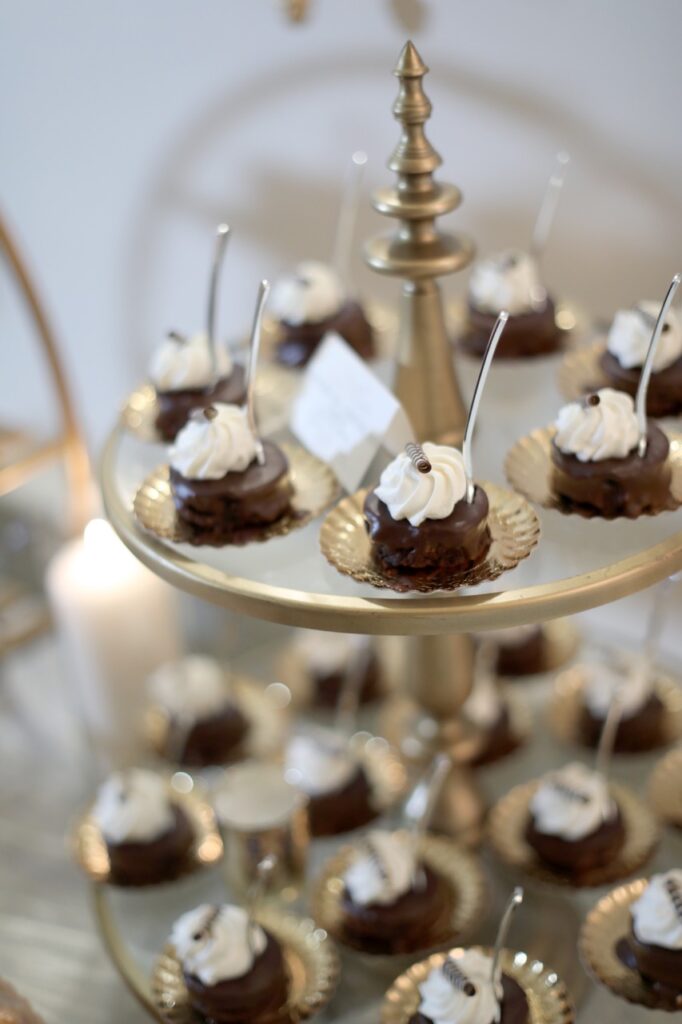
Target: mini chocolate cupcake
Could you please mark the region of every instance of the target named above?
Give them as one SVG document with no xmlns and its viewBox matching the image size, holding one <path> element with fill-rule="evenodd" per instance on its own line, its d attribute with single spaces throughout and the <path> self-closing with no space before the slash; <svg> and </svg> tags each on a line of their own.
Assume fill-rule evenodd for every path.
<svg viewBox="0 0 682 1024">
<path fill-rule="evenodd" d="M 163 752 L 166 757 L 181 764 L 198 767 L 222 764 L 240 759 L 244 754 L 244 748 L 250 726 L 231 693 L 229 679 L 221 666 L 211 658 L 194 655 L 162 666 L 153 673 L 148 682 L 150 698 L 162 709 L 168 720 Z"/>
<path fill-rule="evenodd" d="M 156 392 L 158 412 L 155 425 L 164 441 L 173 441 L 194 411 L 216 402 L 239 404 L 244 400 L 246 391 L 244 369 L 240 366 L 234 365 L 227 349 L 221 345 L 216 346 L 214 367 L 207 334 L 202 332 L 186 337 L 172 331 L 166 340 L 154 353 L 150 366 L 150 377 Z"/>
<path fill-rule="evenodd" d="M 372 790 L 363 765 L 353 757 L 344 738 L 331 730 L 317 729 L 294 737 L 287 747 L 285 758 L 285 779 L 308 796 L 310 831 L 313 837 L 337 835 L 364 826 L 377 817 Z"/>
<path fill-rule="evenodd" d="M 163 779 L 151 771 L 133 769 L 114 774 L 100 787 L 93 810 L 93 819 L 101 831 L 109 856 L 111 879 L 116 885 L 148 885 L 172 879 L 180 872 L 194 841 L 193 829 L 184 811 L 170 798 L 167 786 Z"/>
<path fill-rule="evenodd" d="M 642 369 L 660 307 L 660 302 L 644 301 L 631 309 L 617 311 L 609 331 L 606 350 L 601 356 L 600 365 L 610 385 L 635 397 L 638 387 Z M 647 394 L 647 413 L 654 417 L 672 416 L 682 411 L 682 323 L 675 310 L 670 310 L 667 315 L 653 362 L 653 370 Z"/>
<path fill-rule="evenodd" d="M 497 352 L 498 357 L 512 359 L 529 358 L 553 353 L 561 346 L 562 334 L 556 323 L 554 304 L 541 282 L 537 262 L 530 254 L 516 250 L 509 250 L 480 261 L 474 265 L 470 281 L 466 324 L 458 341 L 465 350 L 478 357 L 482 356 L 500 311 L 506 310 L 510 315 Z"/>
<path fill-rule="evenodd" d="M 279 338 L 277 346 L 277 358 L 280 363 L 293 368 L 305 367 L 326 333 L 332 332 L 341 336 L 360 357 L 370 360 L 374 355 L 374 341 L 372 329 L 360 304 L 346 297 L 339 275 L 326 264 L 314 261 L 307 261 L 298 265 L 293 272 L 275 281 L 269 305 L 270 312 L 276 319 Z"/>
<path fill-rule="evenodd" d="M 616 731 L 613 749 L 619 753 L 635 753 L 654 749 L 664 742 L 665 707 L 655 691 L 654 678 L 644 665 L 636 665 L 628 670 L 601 663 L 585 665 L 585 680 L 582 694 L 583 704 L 580 716 L 579 728 L 583 743 L 596 749 L 603 729 L 610 706 L 616 696 L 619 702 L 620 716 Z"/>
<path fill-rule="evenodd" d="M 526 830 L 526 839 L 540 859 L 555 869 L 576 875 L 607 864 L 617 856 L 625 842 L 625 828 L 619 808 L 609 793 L 607 780 L 598 772 L 576 762 L 550 773 L 541 780 L 530 801 L 530 814 Z"/>
<path fill-rule="evenodd" d="M 500 630 L 487 631 L 481 635 L 481 639 L 490 639 L 497 647 L 496 670 L 498 675 L 516 677 L 536 674 L 546 671 L 546 638 L 542 625 L 522 625 Z"/>
<path fill-rule="evenodd" d="M 178 436 L 170 457 L 170 485 L 178 517 L 190 527 L 197 541 L 214 544 L 237 542 L 256 535 L 260 529 L 277 521 L 289 511 L 292 489 L 287 458 L 277 446 L 269 442 L 264 442 L 262 463 L 258 460 L 259 443 L 250 430 L 246 410 L 235 405 L 216 404 L 194 415 Z"/>
<path fill-rule="evenodd" d="M 444 1021 L 466 1024 L 491 1024 L 495 1021 L 505 1024 L 526 1024 L 530 1016 L 528 1000 L 522 987 L 509 975 L 502 973 L 497 992 L 492 979 L 493 961 L 492 957 L 477 949 L 464 949 L 446 958 L 443 963 L 433 969 L 419 986 L 420 1001 L 418 1011 L 410 1017 L 409 1024 L 440 1024 Z"/>
<path fill-rule="evenodd" d="M 487 521 L 489 508 L 487 496 L 482 488 L 475 486 L 472 502 L 467 501 L 467 480 L 462 453 L 455 448 L 426 442 L 421 450 L 421 456 L 402 451 L 383 471 L 378 486 L 367 494 L 364 505 L 364 515 L 374 558 L 384 573 L 432 579 L 467 570 L 483 561 L 490 547 L 491 539 Z"/>
<path fill-rule="evenodd" d="M 293 650 L 306 678 L 307 703 L 316 708 L 333 709 L 337 707 L 344 686 L 353 672 L 357 671 L 359 662 L 362 676 L 359 681 L 358 694 L 360 704 L 368 704 L 376 700 L 381 694 L 381 672 L 378 658 L 374 650 L 368 648 L 371 642 L 368 637 L 308 630 L 301 630 L 293 640 Z"/>
<path fill-rule="evenodd" d="M 408 833 L 394 833 L 375 830 L 358 846 L 356 856 L 344 874 L 344 889 L 341 901 L 344 931 L 357 943 L 368 951 L 386 953 L 409 953 L 423 948 L 434 924 L 451 910 L 451 892 L 445 881 L 429 867 L 418 860 L 414 840 Z"/>
<path fill-rule="evenodd" d="M 191 1007 L 203 1020 L 217 1024 L 255 1024 L 276 1019 L 287 1003 L 290 981 L 281 946 L 274 936 L 252 920 L 243 908 L 226 904 L 215 906 L 204 904 L 181 916 L 174 924 L 171 935 L 171 942 L 182 968 Z"/>
<path fill-rule="evenodd" d="M 633 400 L 628 394 L 605 387 L 581 400 L 564 406 L 558 414 L 551 452 L 553 467 L 553 489 L 571 507 L 611 518 L 622 516 L 633 518 L 664 507 L 668 499 L 671 472 L 668 464 L 669 443 L 665 434 L 656 426 L 649 424 L 645 454 L 640 456 L 638 449 L 640 433 Z"/>
<path fill-rule="evenodd" d="M 519 740 L 514 731 L 508 706 L 494 678 L 488 671 L 478 671 L 475 676 L 470 694 L 460 709 L 463 718 L 474 725 L 481 733 L 482 741 L 478 752 L 472 763 L 477 766 L 493 763 L 511 753 L 519 744 Z"/>
<path fill-rule="evenodd" d="M 631 919 L 631 931 L 629 943 L 639 971 L 644 979 L 669 1000 L 682 1007 L 682 870 L 678 869 L 652 876 L 644 892 L 630 907 Z"/>
</svg>

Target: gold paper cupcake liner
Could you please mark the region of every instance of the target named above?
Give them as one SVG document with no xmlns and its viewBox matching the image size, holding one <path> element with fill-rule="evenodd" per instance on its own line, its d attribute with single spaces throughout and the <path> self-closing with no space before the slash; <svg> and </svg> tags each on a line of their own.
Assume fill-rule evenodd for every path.
<svg viewBox="0 0 682 1024">
<path fill-rule="evenodd" d="M 556 494 L 553 487 L 553 464 L 551 454 L 551 443 L 556 429 L 552 426 L 536 430 L 532 433 L 521 438 L 508 452 L 504 464 L 505 474 L 509 483 L 528 499 L 544 508 L 554 510 L 566 515 L 577 515 L 583 518 L 608 518 L 593 510 L 577 507 Z M 666 504 L 641 514 L 649 516 L 677 509 L 682 503 L 682 436 L 665 430 L 670 443 L 667 465 L 672 473 Z"/>
<path fill-rule="evenodd" d="M 572 401 L 581 399 L 584 395 L 610 385 L 609 381 L 600 364 L 600 359 L 606 349 L 605 341 L 601 340 L 588 346 L 574 349 L 565 354 L 560 365 L 557 376 L 557 381 L 560 392 L 565 399 Z"/>
<path fill-rule="evenodd" d="M 304 526 L 323 512 L 335 501 L 339 493 L 339 484 L 332 470 L 324 463 L 298 445 L 284 443 L 280 446 L 289 461 L 289 473 L 293 488 L 291 503 L 292 511 L 270 525 L 244 531 L 245 540 L 221 541 L 216 546 L 228 546 L 232 543 L 262 542 L 277 537 L 281 537 Z M 136 518 L 142 527 L 163 540 L 197 546 L 215 543 L 202 539 L 200 531 L 181 521 L 177 515 L 172 496 L 168 465 L 163 465 L 156 468 L 143 482 L 134 498 L 133 507 Z"/>
<path fill-rule="evenodd" d="M 571 1024 L 574 1020 L 574 1010 L 565 985 L 551 968 L 540 961 L 531 959 L 527 954 L 504 949 L 501 956 L 502 970 L 522 988 L 527 998 L 529 1011 L 528 1024 Z M 420 1001 L 419 988 L 432 971 L 440 967 L 448 956 L 456 960 L 467 950 L 456 948 L 446 952 L 436 953 L 414 965 L 397 978 L 386 994 L 381 1011 L 381 1024 L 407 1024 L 418 1009 Z M 492 957 L 492 948 L 476 946 L 470 948 Z"/>
<path fill-rule="evenodd" d="M 169 797 L 186 815 L 193 829 L 194 840 L 188 855 L 172 878 L 159 878 L 157 885 L 174 881 L 216 864 L 223 857 L 223 845 L 212 808 L 193 792 L 182 792 L 175 787 L 171 778 L 168 784 Z M 91 807 L 76 824 L 73 832 L 71 845 L 77 863 L 93 882 L 111 884 L 122 888 L 131 886 L 120 884 L 111 875 L 110 862 L 106 842 L 99 827 L 94 820 Z"/>
<path fill-rule="evenodd" d="M 409 592 L 429 593 L 439 591 L 449 591 L 490 581 L 515 567 L 532 552 L 540 537 L 540 523 L 533 509 L 519 494 L 486 482 L 480 485 L 486 492 L 489 502 L 488 524 L 491 535 L 491 544 L 485 559 L 479 564 L 468 570 L 433 579 L 414 577 L 407 573 L 395 575 L 387 574 L 374 560 L 363 514 L 363 503 L 369 490 L 363 489 L 345 498 L 327 514 L 320 529 L 320 547 L 325 557 L 341 574 L 350 576 L 358 582 L 402 593 Z"/>
<path fill-rule="evenodd" d="M 286 425 L 289 409 L 298 391 L 298 384 L 295 378 L 283 368 L 272 364 L 265 364 L 259 367 L 256 385 L 256 418 L 263 436 L 270 435 Z M 130 434 L 144 443 L 164 445 L 168 443 L 157 430 L 158 403 L 156 391 L 152 384 L 147 383 L 135 389 L 127 398 L 119 414 L 120 425 Z"/>
<path fill-rule="evenodd" d="M 653 1009 L 673 1011 L 681 1007 L 665 1003 L 661 996 L 644 981 L 637 970 L 623 962 L 617 950 L 618 943 L 627 937 L 630 931 L 630 907 L 643 893 L 648 883 L 646 879 L 638 879 L 615 889 L 598 901 L 585 920 L 579 940 L 579 953 L 588 972 L 615 995 L 629 1002 Z"/>
<path fill-rule="evenodd" d="M 375 953 L 364 949 L 361 941 L 348 933 L 344 927 L 342 900 L 344 885 L 343 879 L 357 848 L 349 843 L 325 862 L 321 875 L 313 883 L 310 900 L 311 912 L 317 923 L 339 943 L 366 958 L 368 964 L 374 966 L 380 961 L 398 962 L 435 948 L 441 948 L 465 936 L 481 919 L 486 902 L 486 882 L 481 868 L 475 856 L 451 840 L 427 834 L 418 840 L 418 849 L 421 860 L 447 883 L 452 895 L 452 906 L 425 932 L 422 946 L 408 954 Z"/>
<path fill-rule="evenodd" d="M 552 731 L 557 738 L 568 744 L 586 746 L 583 741 L 580 728 L 582 711 L 584 707 L 583 694 L 585 683 L 585 666 L 578 664 L 560 674 L 555 681 L 554 688 L 548 711 L 548 720 Z M 653 691 L 664 704 L 664 715 L 661 738 L 658 747 L 668 746 L 682 737 L 682 689 L 667 676 L 657 675 Z M 641 753 L 650 753 L 653 748 L 648 748 Z M 624 756 L 636 756 L 635 752 Z"/>
<path fill-rule="evenodd" d="M 655 812 L 662 821 L 682 830 L 682 747 L 671 751 L 660 760 L 654 769 L 649 782 L 648 793 Z"/>
<path fill-rule="evenodd" d="M 618 854 L 609 864 L 574 875 L 555 869 L 541 860 L 526 839 L 525 833 L 530 814 L 529 807 L 533 795 L 539 784 L 538 779 L 513 788 L 494 805 L 490 813 L 487 828 L 488 840 L 499 860 L 511 868 L 537 881 L 572 888 L 589 888 L 608 884 L 626 878 L 642 868 L 654 853 L 660 838 L 658 823 L 645 804 L 629 788 L 609 782 L 609 789 L 620 810 L 625 830 L 625 842 Z"/>
<path fill-rule="evenodd" d="M 279 754 L 283 748 L 286 737 L 287 725 L 285 713 L 274 705 L 265 692 L 263 685 L 244 676 L 229 676 L 231 693 L 237 706 L 249 723 L 248 734 L 240 745 L 237 760 L 243 760 L 248 758 L 267 759 Z M 175 764 L 180 762 L 170 754 L 168 742 L 170 721 L 166 710 L 157 704 L 150 704 L 144 715 L 143 726 L 145 737 L 151 748 L 161 757 Z"/>
<path fill-rule="evenodd" d="M 329 1002 L 337 985 L 340 968 L 338 956 L 332 942 L 311 920 L 293 917 L 272 906 L 258 910 L 253 918 L 280 943 L 290 980 L 289 996 L 286 1006 L 271 1018 L 263 1019 L 263 1024 L 281 1024 L 282 1020 L 299 1021 L 309 1018 Z M 172 946 L 167 944 L 154 967 L 151 983 L 153 999 L 161 1017 L 172 1024 L 197 1024 L 198 1018 L 190 1003 L 181 965 Z"/>
</svg>

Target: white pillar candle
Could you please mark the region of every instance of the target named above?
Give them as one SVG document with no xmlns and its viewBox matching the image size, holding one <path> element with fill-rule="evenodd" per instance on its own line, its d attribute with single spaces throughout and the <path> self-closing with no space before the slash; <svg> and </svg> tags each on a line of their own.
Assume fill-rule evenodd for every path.
<svg viewBox="0 0 682 1024">
<path fill-rule="evenodd" d="M 130 764 L 142 751 L 142 717 L 145 699 L 144 682 L 149 673 L 161 663 L 179 655 L 179 626 L 176 596 L 169 585 L 159 579 L 134 558 L 105 520 L 95 519 L 86 526 L 83 537 L 66 544 L 53 559 L 47 569 L 46 584 L 54 618 L 62 643 L 73 697 L 95 750 L 107 768 Z"/>
</svg>

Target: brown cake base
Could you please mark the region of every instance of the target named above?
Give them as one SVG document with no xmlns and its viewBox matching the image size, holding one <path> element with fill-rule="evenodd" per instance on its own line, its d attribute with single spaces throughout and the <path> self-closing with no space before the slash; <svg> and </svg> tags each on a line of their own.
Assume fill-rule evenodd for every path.
<svg viewBox="0 0 682 1024">
<path fill-rule="evenodd" d="M 310 796 L 308 805 L 310 829 L 311 835 L 315 837 L 336 835 L 362 827 L 376 818 L 378 813 L 373 805 L 371 788 L 363 767 L 358 767 L 356 772 L 345 786 L 325 793 Z"/>
<path fill-rule="evenodd" d="M 438 922 L 448 917 L 452 909 L 452 893 L 444 879 L 425 865 L 420 865 L 419 877 L 425 884 L 410 890 L 391 904 L 387 905 L 377 903 L 364 905 L 356 904 L 345 889 L 341 899 L 344 931 L 367 952 L 392 954 L 414 952 L 433 944 L 433 929 Z"/>
<path fill-rule="evenodd" d="M 651 375 L 647 396 L 647 412 L 649 416 L 660 417 L 676 415 L 682 411 L 682 357 L 668 367 Z M 641 367 L 623 368 L 617 358 L 606 350 L 600 358 L 600 366 L 611 387 L 635 397 L 641 376 Z"/>
<path fill-rule="evenodd" d="M 324 709 L 336 709 L 342 690 L 347 678 L 347 671 L 337 671 L 328 673 L 311 672 L 310 677 L 312 685 L 312 705 Z M 368 704 L 378 699 L 381 694 L 381 684 L 379 663 L 376 655 L 372 654 L 359 687 L 359 700 L 362 705 Z"/>
<path fill-rule="evenodd" d="M 496 671 L 498 675 L 509 676 L 522 676 L 540 673 L 546 671 L 546 650 L 545 635 L 542 626 L 537 626 L 535 630 L 520 643 L 512 644 L 499 643 L 497 652 Z"/>
<path fill-rule="evenodd" d="M 656 998 L 658 1005 L 652 1008 L 669 1012 L 682 1008 L 682 984 L 679 980 L 682 967 L 678 966 L 678 983 L 671 986 L 644 976 L 639 969 L 638 962 L 633 946 L 633 937 L 631 931 L 630 935 L 623 936 L 615 943 L 614 952 L 619 961 L 624 964 L 627 968 L 640 974 L 642 981 Z M 656 950 L 661 947 L 650 946 L 650 950 Z M 670 950 L 661 950 L 666 953 L 670 953 Z"/>
<path fill-rule="evenodd" d="M 515 315 L 510 315 L 495 354 L 495 359 L 526 359 L 553 353 L 561 348 L 565 334 L 556 325 L 554 303 L 549 299 L 541 310 Z M 470 304 L 468 308 L 466 328 L 458 340 L 459 345 L 471 355 L 482 357 L 497 319 L 497 315 L 478 310 Z"/>
<path fill-rule="evenodd" d="M 669 444 L 667 437 L 657 426 L 650 424 L 648 430 L 648 445 L 643 458 L 634 451 L 624 458 L 611 458 L 595 462 L 582 462 L 575 456 L 561 452 L 553 440 L 551 451 L 553 466 L 553 489 L 564 501 L 567 507 L 595 513 L 605 518 L 627 517 L 636 519 L 639 515 L 661 511 L 670 506 L 670 469 L 667 463 Z"/>
<path fill-rule="evenodd" d="M 198 721 L 187 731 L 182 723 L 171 721 L 166 744 L 166 755 L 185 766 L 200 767 L 224 764 L 238 759 L 243 756 L 244 748 L 243 743 L 249 732 L 249 722 L 236 705 L 229 705 L 224 711 Z"/>
<path fill-rule="evenodd" d="M 642 708 L 633 715 L 621 718 L 618 724 L 614 744 L 614 751 L 618 753 L 637 753 L 652 750 L 662 745 L 664 738 L 665 707 L 657 695 L 652 694 Z M 605 718 L 595 716 L 585 705 L 580 714 L 579 731 L 583 744 L 596 749 L 604 726 Z"/>
<path fill-rule="evenodd" d="M 241 977 L 225 980 L 213 985 L 205 985 L 197 977 L 185 972 L 184 978 L 192 1007 L 208 1022 L 219 1024 L 257 1024 L 261 1020 L 273 1021 L 273 1017 L 287 1002 L 289 991 L 289 977 L 280 945 L 270 934 L 266 932 L 267 945 L 248 972 Z"/>
<path fill-rule="evenodd" d="M 603 823 L 596 831 L 578 840 L 566 840 L 558 836 L 544 834 L 538 831 L 533 816 L 529 818 L 525 833 L 526 840 L 542 860 L 556 870 L 565 871 L 576 876 L 605 865 L 617 857 L 625 842 L 625 827 L 619 810 L 614 819 Z"/>
<path fill-rule="evenodd" d="M 526 1024 L 529 1018 L 529 1010 L 528 1001 L 524 991 L 513 978 L 503 973 L 501 979 L 503 992 L 501 1006 L 500 1024 Z M 432 1019 L 420 1013 L 410 1016 L 408 1024 L 434 1024 Z"/>
<path fill-rule="evenodd" d="M 660 987 L 669 996 L 677 995 L 682 997 L 682 950 L 675 950 L 641 942 L 632 928 L 627 941 L 628 941 L 637 968 L 644 979 L 652 985 Z"/>
<path fill-rule="evenodd" d="M 374 561 L 387 574 L 407 574 L 435 580 L 441 575 L 447 576 L 457 572 L 463 572 L 480 563 L 485 557 L 490 547 L 491 539 L 487 521 L 489 507 L 486 493 L 477 485 L 471 504 L 464 499 L 456 503 L 451 514 L 443 519 L 425 521 L 418 527 L 412 526 L 407 519 L 394 520 L 385 504 L 371 490 L 365 499 L 364 510 L 365 521 L 371 542 Z"/>
<path fill-rule="evenodd" d="M 360 304 L 354 301 L 347 301 L 335 315 L 317 323 L 307 323 L 296 325 L 280 322 L 279 327 L 281 338 L 277 346 L 276 355 L 279 362 L 291 368 L 300 368 L 306 365 L 326 333 L 331 332 L 339 334 L 362 359 L 370 360 L 375 354 L 373 331 Z"/>
<path fill-rule="evenodd" d="M 186 478 L 170 467 L 170 484 L 177 515 L 191 530 L 195 539 L 207 543 L 235 543 L 252 538 L 254 529 L 274 523 L 290 510 L 290 501 L 293 491 L 288 471 L 288 461 L 281 449 L 269 442 L 264 442 L 265 463 L 261 466 L 255 461 L 243 472 L 234 471 L 217 480 L 195 480 Z"/>
<path fill-rule="evenodd" d="M 133 886 L 153 884 L 173 879 L 180 873 L 194 840 L 194 833 L 190 822 L 183 810 L 177 806 L 173 806 L 174 822 L 170 829 L 154 840 L 145 842 L 106 843 L 110 862 L 111 879 L 116 884 Z"/>
<path fill-rule="evenodd" d="M 474 767 L 478 767 L 493 763 L 510 754 L 519 746 L 519 740 L 513 730 L 508 708 L 503 706 L 499 717 L 492 727 L 486 730 L 482 746 L 477 755 L 471 762 Z"/>
<path fill-rule="evenodd" d="M 215 385 L 205 388 L 177 390 L 173 391 L 156 391 L 158 412 L 155 425 L 163 440 L 169 442 L 173 441 L 180 430 L 187 422 L 194 409 L 201 409 L 213 403 L 240 404 L 244 401 L 246 393 L 245 374 L 243 367 L 235 365 L 229 377 L 219 380 Z"/>
</svg>

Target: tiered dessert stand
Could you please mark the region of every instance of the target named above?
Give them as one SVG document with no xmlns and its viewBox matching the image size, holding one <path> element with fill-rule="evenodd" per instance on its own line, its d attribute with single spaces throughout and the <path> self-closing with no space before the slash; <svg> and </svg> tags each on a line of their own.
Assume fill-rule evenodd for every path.
<svg viewBox="0 0 682 1024">
<path fill-rule="evenodd" d="M 141 443 L 117 426 L 107 442 L 100 467 L 106 514 L 125 544 L 150 569 L 180 589 L 237 613 L 286 625 L 405 638 L 405 690 L 422 716 L 432 721 L 427 755 L 445 747 L 455 762 L 437 813 L 437 828 L 474 843 L 479 837 L 484 807 L 466 767 L 476 743 L 457 715 L 470 690 L 473 664 L 471 632 L 544 621 L 579 612 L 637 592 L 682 569 L 682 532 L 678 517 L 670 512 L 649 520 L 602 522 L 540 511 L 543 533 L 537 552 L 494 584 L 432 596 L 407 597 L 359 584 L 337 573 L 319 553 L 319 520 L 282 538 L 244 547 L 200 548 L 160 541 L 137 525 L 132 502 L 139 484 L 159 460 L 159 449 Z M 432 107 L 421 86 L 427 69 L 412 43 L 406 44 L 395 72 L 401 86 L 393 110 L 402 134 L 387 166 L 396 173 L 396 185 L 379 190 L 372 199 L 377 212 L 398 220 L 398 231 L 369 241 L 365 259 L 375 271 L 403 278 L 396 355 L 395 392 L 407 411 L 419 440 L 456 440 L 463 431 L 465 409 L 446 326 L 443 301 L 437 277 L 466 268 L 474 253 L 471 242 L 440 231 L 436 219 L 456 208 L 461 198 L 458 189 L 433 178 L 441 160 L 423 132 Z M 525 399 L 482 412 L 477 476 L 502 480 L 501 465 L 510 442 L 534 426 Z M 143 1004 L 154 1014 L 148 979 L 128 957 L 100 892 L 97 915 L 105 940 L 124 977 Z"/>
</svg>

